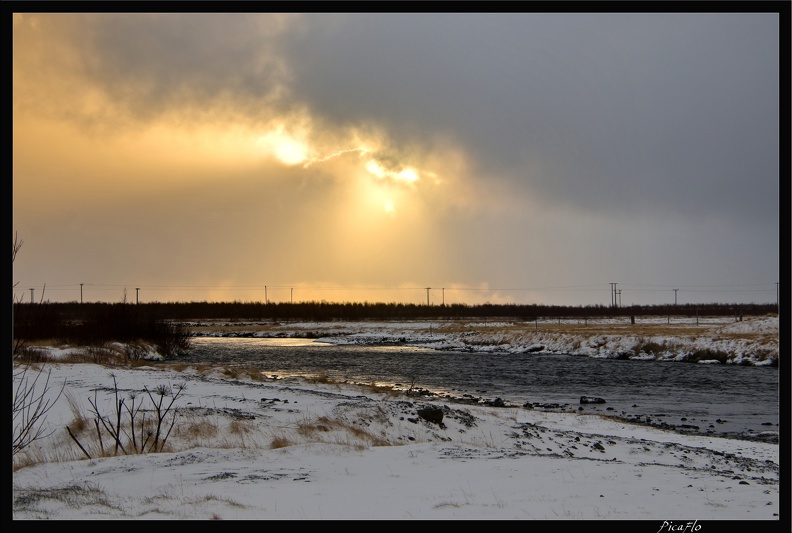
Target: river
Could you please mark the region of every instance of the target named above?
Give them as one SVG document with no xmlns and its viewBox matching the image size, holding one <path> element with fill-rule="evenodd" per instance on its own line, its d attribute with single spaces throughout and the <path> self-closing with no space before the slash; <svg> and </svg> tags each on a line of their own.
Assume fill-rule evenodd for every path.
<svg viewBox="0 0 792 533">
<path fill-rule="evenodd" d="M 313 376 L 323 374 L 333 380 L 367 384 L 394 385 L 405 389 L 424 390 L 458 399 L 489 401 L 499 398 L 511 406 L 531 405 L 542 409 L 576 410 L 613 415 L 638 422 L 664 426 L 674 430 L 722 436 L 777 441 L 779 414 L 779 370 L 775 367 L 604 359 L 580 356 L 541 354 L 502 354 L 441 351 L 417 347 L 337 345 L 304 339 L 197 337 L 192 340 L 193 347 L 184 361 L 228 367 L 256 368 L 268 377 Z M 580 404 L 581 396 L 601 398 L 606 402 Z"/>
</svg>

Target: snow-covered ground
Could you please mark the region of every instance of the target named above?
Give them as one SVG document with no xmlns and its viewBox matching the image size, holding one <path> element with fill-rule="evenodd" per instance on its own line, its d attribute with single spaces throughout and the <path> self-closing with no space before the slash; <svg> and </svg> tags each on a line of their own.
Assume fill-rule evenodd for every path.
<svg viewBox="0 0 792 533">
<path fill-rule="evenodd" d="M 379 344 L 396 343 L 445 350 L 510 353 L 528 352 L 566 354 L 608 358 L 650 359 L 707 363 L 774 365 L 778 363 L 778 316 L 737 319 L 729 317 L 691 317 L 670 319 L 663 317 L 639 317 L 634 324 L 627 318 L 587 320 L 548 320 L 533 322 L 492 321 L 475 321 L 321 322 L 241 322 L 219 321 L 185 323 L 201 336 L 308 337 L 337 344 Z"/>
<path fill-rule="evenodd" d="M 181 365 L 106 366 L 86 363 L 49 362 L 42 367 L 50 376 L 49 395 L 53 396 L 65 381 L 65 391 L 46 415 L 43 428 L 51 434 L 14 456 L 12 505 L 13 519 L 497 519 L 650 521 L 652 531 L 667 531 L 697 520 L 761 520 L 768 527 L 788 526 L 788 501 L 779 500 L 779 444 L 680 434 L 590 414 L 547 412 L 523 408 L 452 404 L 436 398 L 406 396 L 386 389 L 293 378 L 285 379 Z M 162 453 L 136 453 L 129 432 L 130 411 L 142 406 L 135 420 L 158 418 L 151 407 L 162 397 L 165 428 L 177 414 Z M 373 335 L 401 337 L 429 328 L 402 324 L 395 330 L 368 324 L 341 324 L 329 338 L 339 342 L 355 342 Z M 436 322 L 421 342 L 456 347 L 467 331 L 439 333 Z M 763 320 L 714 326 L 722 335 L 748 326 L 777 333 L 777 321 Z M 121 427 L 123 450 L 116 451 L 106 430 L 100 443 L 95 422 L 100 416 L 111 427 Z M 47 350 L 56 360 L 74 348 L 62 347 Z M 136 430 L 137 448 L 147 433 Z M 296 323 L 283 328 L 295 334 Z M 318 328 L 302 324 L 307 332 Z"/>
</svg>

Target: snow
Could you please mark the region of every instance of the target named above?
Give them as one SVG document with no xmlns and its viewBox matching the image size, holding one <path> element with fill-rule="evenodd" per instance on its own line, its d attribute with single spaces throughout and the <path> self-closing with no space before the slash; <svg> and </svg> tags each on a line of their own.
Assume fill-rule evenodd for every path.
<svg viewBox="0 0 792 533">
<path fill-rule="evenodd" d="M 548 412 L 534 409 L 455 404 L 433 397 L 410 396 L 372 387 L 315 380 L 229 373 L 226 369 L 178 365 L 107 366 L 69 361 L 45 363 L 50 376 L 50 396 L 65 382 L 65 391 L 47 414 L 43 426 L 52 433 L 16 456 L 12 484 L 14 520 L 63 519 L 223 520 L 266 519 L 303 520 L 417 519 L 653 520 L 652 531 L 697 520 L 759 520 L 778 525 L 782 514 L 779 493 L 779 444 L 681 434 L 591 414 Z M 93 407 L 112 422 L 118 397 L 142 405 L 159 386 L 180 393 L 173 405 L 178 416 L 163 453 L 113 454 L 111 441 L 105 434 L 103 458 L 93 423 Z M 328 339 L 337 342 L 406 337 L 423 345 L 458 346 L 463 334 L 481 330 L 482 326 L 440 337 L 434 326 L 430 337 L 416 324 L 342 323 Z M 418 410 L 431 407 L 443 410 L 442 425 L 419 417 Z M 525 335 L 511 343 L 492 345 L 508 350 L 524 349 L 537 343 Z M 66 429 L 67 425 L 92 457 L 87 459 Z M 49 348 L 51 355 L 64 357 L 73 347 Z M 591 347 L 613 341 L 589 340 L 592 356 L 604 353 Z M 302 324 L 304 330 L 328 329 L 328 324 Z M 755 329 L 767 328 L 767 319 L 756 320 Z M 80 429 L 77 412 L 88 422 Z"/>
<path fill-rule="evenodd" d="M 319 341 L 340 344 L 382 344 L 395 343 L 444 350 L 502 353 L 523 353 L 527 352 L 578 355 L 603 358 L 656 359 L 667 361 L 685 361 L 704 351 L 724 355 L 726 364 L 775 365 L 778 359 L 778 316 L 750 317 L 739 321 L 729 317 L 693 317 L 668 319 L 664 317 L 641 317 L 635 324 L 642 329 L 643 334 L 632 334 L 633 327 L 626 318 L 587 320 L 583 329 L 574 330 L 584 325 L 583 319 L 547 320 L 537 322 L 469 321 L 344 322 L 340 323 L 314 322 L 222 322 L 186 323 L 192 326 L 212 326 L 213 330 L 200 334 L 206 336 L 285 337 L 289 338 L 310 336 Z M 697 362 L 709 364 L 720 360 L 706 357 Z M 591 334 L 591 329 L 608 330 L 607 334 Z"/>
</svg>

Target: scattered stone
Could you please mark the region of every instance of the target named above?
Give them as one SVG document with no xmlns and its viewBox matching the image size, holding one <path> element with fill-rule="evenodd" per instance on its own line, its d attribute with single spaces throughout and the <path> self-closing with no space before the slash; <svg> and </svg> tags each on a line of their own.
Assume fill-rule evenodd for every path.
<svg viewBox="0 0 792 533">
<path fill-rule="evenodd" d="M 438 425 L 442 424 L 443 417 L 443 413 L 442 409 L 437 408 L 433 407 L 428 407 L 426 408 L 418 409 L 417 414 L 423 419 L 429 422 L 438 424 Z"/>
<path fill-rule="evenodd" d="M 580 399 L 580 404 L 602 404 L 607 402 L 604 399 L 596 397 L 588 396 L 581 396 Z"/>
</svg>

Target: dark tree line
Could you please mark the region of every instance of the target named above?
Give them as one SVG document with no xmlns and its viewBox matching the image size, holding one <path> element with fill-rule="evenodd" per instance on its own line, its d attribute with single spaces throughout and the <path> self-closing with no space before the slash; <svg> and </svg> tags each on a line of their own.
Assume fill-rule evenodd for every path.
<svg viewBox="0 0 792 533">
<path fill-rule="evenodd" d="M 243 320 L 304 320 L 321 321 L 344 320 L 398 320 L 492 318 L 533 321 L 537 319 L 560 318 L 588 318 L 642 316 L 692 317 L 697 316 L 756 316 L 777 313 L 776 304 L 693 304 L 610 307 L 601 305 L 583 306 L 565 306 L 510 304 L 492 304 L 470 305 L 465 304 L 433 305 L 395 303 L 335 303 L 323 302 L 281 303 L 245 302 L 124 303 L 15 303 L 15 336 L 31 329 L 47 333 L 46 338 L 63 338 L 71 332 L 82 331 L 81 335 L 94 336 L 97 341 L 104 339 L 121 340 L 148 331 L 156 334 L 163 324 L 170 322 L 220 319 Z"/>
<path fill-rule="evenodd" d="M 70 344 L 97 346 L 109 342 L 135 343 L 141 341 L 151 343 L 157 346 L 162 354 L 168 356 L 186 352 L 190 345 L 190 331 L 184 326 L 171 320 L 155 307 L 123 303 L 119 304 L 103 304 L 15 303 L 13 313 L 14 349 L 16 353 L 30 342 L 38 340 L 54 340 Z"/>
</svg>

